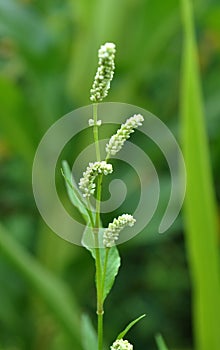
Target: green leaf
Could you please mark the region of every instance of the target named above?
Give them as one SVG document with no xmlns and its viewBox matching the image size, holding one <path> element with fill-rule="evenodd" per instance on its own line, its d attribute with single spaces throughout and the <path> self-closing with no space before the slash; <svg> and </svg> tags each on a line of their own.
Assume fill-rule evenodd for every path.
<svg viewBox="0 0 220 350">
<path fill-rule="evenodd" d="M 82 317 L 81 324 L 82 332 L 82 341 L 83 349 L 86 350 L 97 350 L 98 345 L 97 336 L 90 319 L 87 314 L 83 314 Z"/>
<path fill-rule="evenodd" d="M 93 248 L 95 245 L 94 234 L 92 226 L 87 225 L 83 233 L 82 240 L 81 239 L 82 246 L 84 246 L 91 254 L 94 259 L 96 259 L 95 249 Z"/>
<path fill-rule="evenodd" d="M 205 123 L 204 112 L 199 69 L 198 64 L 198 58 L 192 6 L 192 2 L 188 0 L 182 0 L 182 6 L 184 37 L 182 79 L 181 110 L 182 124 L 181 126 L 183 150 L 185 161 L 187 177 L 187 187 L 184 211 L 185 231 L 188 253 L 188 259 L 192 277 L 193 301 L 193 320 L 194 324 L 196 349 L 204 350 L 210 349 L 215 350 L 219 350 L 220 338 L 219 326 L 220 322 L 220 294 L 219 257 L 217 211 L 211 169 L 209 149 Z"/>
<path fill-rule="evenodd" d="M 161 334 L 157 334 L 155 337 L 157 345 L 159 350 L 168 350 L 168 349 L 163 338 Z"/>
<path fill-rule="evenodd" d="M 118 250 L 116 246 L 114 246 L 110 248 L 108 252 L 108 256 L 106 272 L 104 284 L 103 297 L 103 301 L 104 301 L 111 289 L 114 283 L 116 277 L 118 273 L 121 261 L 120 258 Z M 105 255 L 107 254 L 107 250 L 106 249 L 102 249 L 101 251 L 101 255 L 102 269 L 104 268 L 104 263 Z"/>
<path fill-rule="evenodd" d="M 76 349 L 81 349 L 81 342 L 79 333 L 78 313 L 77 307 L 73 299 L 71 291 L 59 280 L 41 265 L 28 253 L 14 240 L 11 238 L 10 233 L 6 231 L 0 223 L 0 251 L 6 258 L 20 272 L 22 276 L 33 289 L 33 291 L 41 297 L 67 335 L 74 345 Z"/>
<path fill-rule="evenodd" d="M 100 248 L 101 265 L 102 273 L 104 270 L 106 255 L 107 253 L 107 261 L 105 277 L 103 293 L 103 303 L 110 291 L 114 283 L 116 277 L 118 273 L 121 261 L 120 256 L 118 250 L 116 246 L 107 249 L 103 248 Z M 90 252 L 93 258 L 96 259 L 95 249 L 93 248 L 89 248 L 87 245 L 86 247 Z"/>
<path fill-rule="evenodd" d="M 90 214 L 88 210 L 84 199 L 75 182 L 73 177 L 72 176 L 68 163 L 65 161 L 62 162 L 62 167 L 61 171 L 66 183 L 67 192 L 70 200 L 73 205 L 77 208 L 83 217 L 85 221 L 89 224 L 91 222 L 90 217 L 91 219 L 91 214 L 94 220 L 95 217 L 95 213 L 94 212 Z"/>
<path fill-rule="evenodd" d="M 117 339 L 122 339 L 133 326 L 143 318 L 147 315 L 145 314 L 142 315 L 134 320 L 128 324 L 126 328 L 117 336 Z"/>
</svg>

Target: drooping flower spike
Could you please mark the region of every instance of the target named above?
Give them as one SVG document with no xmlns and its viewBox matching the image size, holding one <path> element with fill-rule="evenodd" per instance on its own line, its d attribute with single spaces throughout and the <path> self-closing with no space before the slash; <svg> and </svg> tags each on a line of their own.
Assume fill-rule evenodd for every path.
<svg viewBox="0 0 220 350">
<path fill-rule="evenodd" d="M 126 120 L 127 121 L 123 124 L 121 126 L 117 131 L 110 139 L 107 145 L 106 146 L 107 158 L 111 155 L 115 155 L 116 153 L 120 151 L 125 142 L 130 136 L 138 126 L 141 126 L 143 121 L 144 121 L 144 117 L 140 114 L 135 114 L 135 115 Z"/>
<path fill-rule="evenodd" d="M 109 224 L 107 229 L 105 229 L 103 236 L 103 243 L 104 247 L 109 248 L 115 245 L 115 243 L 118 239 L 119 238 L 119 234 L 124 227 L 128 226 L 132 227 L 135 223 L 136 221 L 131 214 L 124 214 L 120 216 L 117 219 L 115 218 L 112 223 Z"/>
<path fill-rule="evenodd" d="M 95 184 L 95 179 L 99 174 L 107 175 L 111 173 L 112 173 L 113 169 L 111 164 L 109 164 L 105 161 L 101 161 L 99 162 L 89 163 L 89 166 L 87 167 L 85 172 L 83 172 L 83 177 L 80 179 L 79 186 L 83 194 L 83 197 L 89 198 L 90 196 L 94 194 L 96 185 Z"/>
<path fill-rule="evenodd" d="M 110 348 L 112 350 L 133 350 L 133 345 L 128 342 L 127 340 L 119 339 L 117 340 L 116 340 Z"/>
<path fill-rule="evenodd" d="M 111 43 L 105 43 L 105 44 L 101 46 L 98 52 L 98 56 L 99 60 L 98 63 L 98 67 L 90 93 L 90 100 L 93 102 L 100 102 L 107 96 L 111 81 L 113 77 L 114 73 L 115 66 L 114 62 L 116 49 L 115 48 L 115 44 Z"/>
</svg>

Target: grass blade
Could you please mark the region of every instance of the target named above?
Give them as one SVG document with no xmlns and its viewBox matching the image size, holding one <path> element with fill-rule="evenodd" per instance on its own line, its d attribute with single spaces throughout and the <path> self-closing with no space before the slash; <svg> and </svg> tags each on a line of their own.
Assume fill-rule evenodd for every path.
<svg viewBox="0 0 220 350">
<path fill-rule="evenodd" d="M 201 86 L 199 76 L 198 61 L 192 14 L 191 1 L 187 0 L 182 0 L 182 6 L 184 29 L 183 66 L 181 105 L 182 125 L 182 140 L 188 181 L 185 205 L 185 227 L 190 268 L 192 277 L 194 317 L 194 327 L 196 348 L 200 350 L 208 350 L 206 349 L 218 350 L 220 342 L 220 334 L 219 330 L 220 318 L 220 291 L 219 268 L 219 261 L 217 239 L 217 219 L 213 187 L 208 148 L 208 144 L 205 127 L 201 90 Z"/>
</svg>

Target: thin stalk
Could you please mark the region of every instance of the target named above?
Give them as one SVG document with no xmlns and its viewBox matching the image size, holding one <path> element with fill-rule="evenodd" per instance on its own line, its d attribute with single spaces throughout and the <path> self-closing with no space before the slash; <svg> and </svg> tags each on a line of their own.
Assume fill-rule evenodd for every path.
<svg viewBox="0 0 220 350">
<path fill-rule="evenodd" d="M 100 225 L 100 210 L 101 200 L 102 184 L 103 175 L 102 174 L 98 176 L 97 185 L 97 192 L 96 209 L 96 227 L 99 227 Z"/>
<path fill-rule="evenodd" d="M 94 228 L 95 227 L 95 223 L 92 215 L 91 205 L 89 199 L 87 199 L 87 211 L 89 215 L 92 227 Z"/>
<path fill-rule="evenodd" d="M 101 265 L 100 252 L 100 248 L 95 248 L 96 260 L 96 278 L 97 298 L 97 307 L 98 327 L 98 350 L 102 350 L 103 348 L 103 316 L 104 312 L 103 307 L 103 303 L 102 284 L 102 272 Z"/>
<path fill-rule="evenodd" d="M 96 154 L 97 161 L 100 161 L 101 159 L 100 153 L 99 140 L 98 130 L 97 121 L 98 117 L 97 119 L 98 111 L 98 105 L 99 104 L 95 103 L 93 105 L 93 117 L 94 123 L 93 132 L 95 144 Z"/>
<path fill-rule="evenodd" d="M 103 350 L 103 316 L 104 312 L 103 307 L 103 300 L 102 283 L 103 277 L 101 264 L 101 260 L 99 244 L 99 238 L 98 233 L 99 235 L 100 219 L 100 205 L 101 199 L 102 179 L 102 175 L 99 175 L 97 181 L 97 190 L 96 209 L 95 230 L 94 228 L 95 246 L 96 246 L 95 250 L 96 260 L 95 258 L 96 264 L 96 279 L 97 301 L 97 306 L 98 328 L 98 350 Z M 98 105 L 96 102 L 93 106 L 93 117 L 94 123 L 93 132 L 95 144 L 96 153 L 96 157 L 97 161 L 101 160 L 99 143 L 99 139 L 97 121 L 98 109 Z"/>
<path fill-rule="evenodd" d="M 103 346 L 103 317 L 104 309 L 103 311 L 102 284 L 102 272 L 101 265 L 100 248 L 95 248 L 96 260 L 96 278 L 97 298 L 97 307 L 98 327 L 98 350 L 102 350 Z M 97 237 L 97 232 L 95 232 L 95 237 Z"/>
<path fill-rule="evenodd" d="M 96 211 L 96 225 L 97 231 L 95 236 L 96 238 L 96 272 L 97 294 L 97 304 L 98 326 L 98 350 L 102 350 L 103 346 L 103 316 L 104 312 L 103 303 L 103 282 L 105 274 L 104 270 L 106 269 L 104 265 L 104 269 L 102 272 L 101 265 L 101 261 L 99 243 L 99 237 L 98 237 L 100 222 L 100 204 L 101 200 L 102 180 L 103 176 L 101 174 L 98 178 L 97 185 L 97 190 Z"/>
</svg>

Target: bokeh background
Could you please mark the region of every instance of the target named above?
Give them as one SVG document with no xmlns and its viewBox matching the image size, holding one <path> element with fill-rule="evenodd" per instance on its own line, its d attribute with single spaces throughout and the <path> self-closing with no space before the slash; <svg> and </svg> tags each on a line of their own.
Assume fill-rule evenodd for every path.
<svg viewBox="0 0 220 350">
<path fill-rule="evenodd" d="M 143 234 L 119 247 L 122 258 L 122 267 L 111 295 L 106 303 L 105 326 L 105 339 L 108 346 L 128 322 L 143 313 L 148 315 L 128 335 L 129 340 L 135 344 L 135 349 L 157 349 L 154 337 L 156 333 L 161 332 L 171 350 L 218 350 L 220 342 L 218 329 L 220 325 L 219 248 L 219 235 L 218 231 L 220 190 L 220 84 L 220 5 L 218 0 L 193 1 L 196 41 L 193 40 L 193 22 L 187 0 L 180 1 L 172 0 L 161 1 L 133 0 L 0 0 L 0 211 L 1 215 L 0 238 L 0 350 L 80 350 L 80 318 L 82 313 L 88 314 L 94 326 L 96 321 L 95 306 L 94 267 L 92 259 L 86 250 L 64 241 L 51 232 L 39 215 L 32 193 L 31 177 L 32 163 L 37 145 L 46 131 L 58 118 L 76 108 L 89 104 L 89 92 L 97 66 L 97 51 L 101 43 L 112 41 L 117 44 L 116 71 L 111 91 L 106 101 L 124 102 L 139 106 L 150 111 L 164 121 L 176 136 L 182 146 L 186 161 L 189 184 L 186 200 L 186 208 L 166 234 L 158 236 L 157 228 L 168 199 L 170 186 L 169 170 L 160 152 L 149 143 L 149 155 L 156 165 L 161 181 L 161 197 L 159 207 L 154 218 Z M 75 142 L 72 151 L 70 145 L 66 151 L 67 160 L 79 151 L 79 143 Z M 67 202 L 64 185 L 61 178 L 58 182 L 60 196 Z M 122 167 L 122 177 L 128 173 L 126 167 Z M 141 134 L 135 138 L 141 143 Z M 130 197 L 131 205 L 134 193 Z"/>
</svg>

